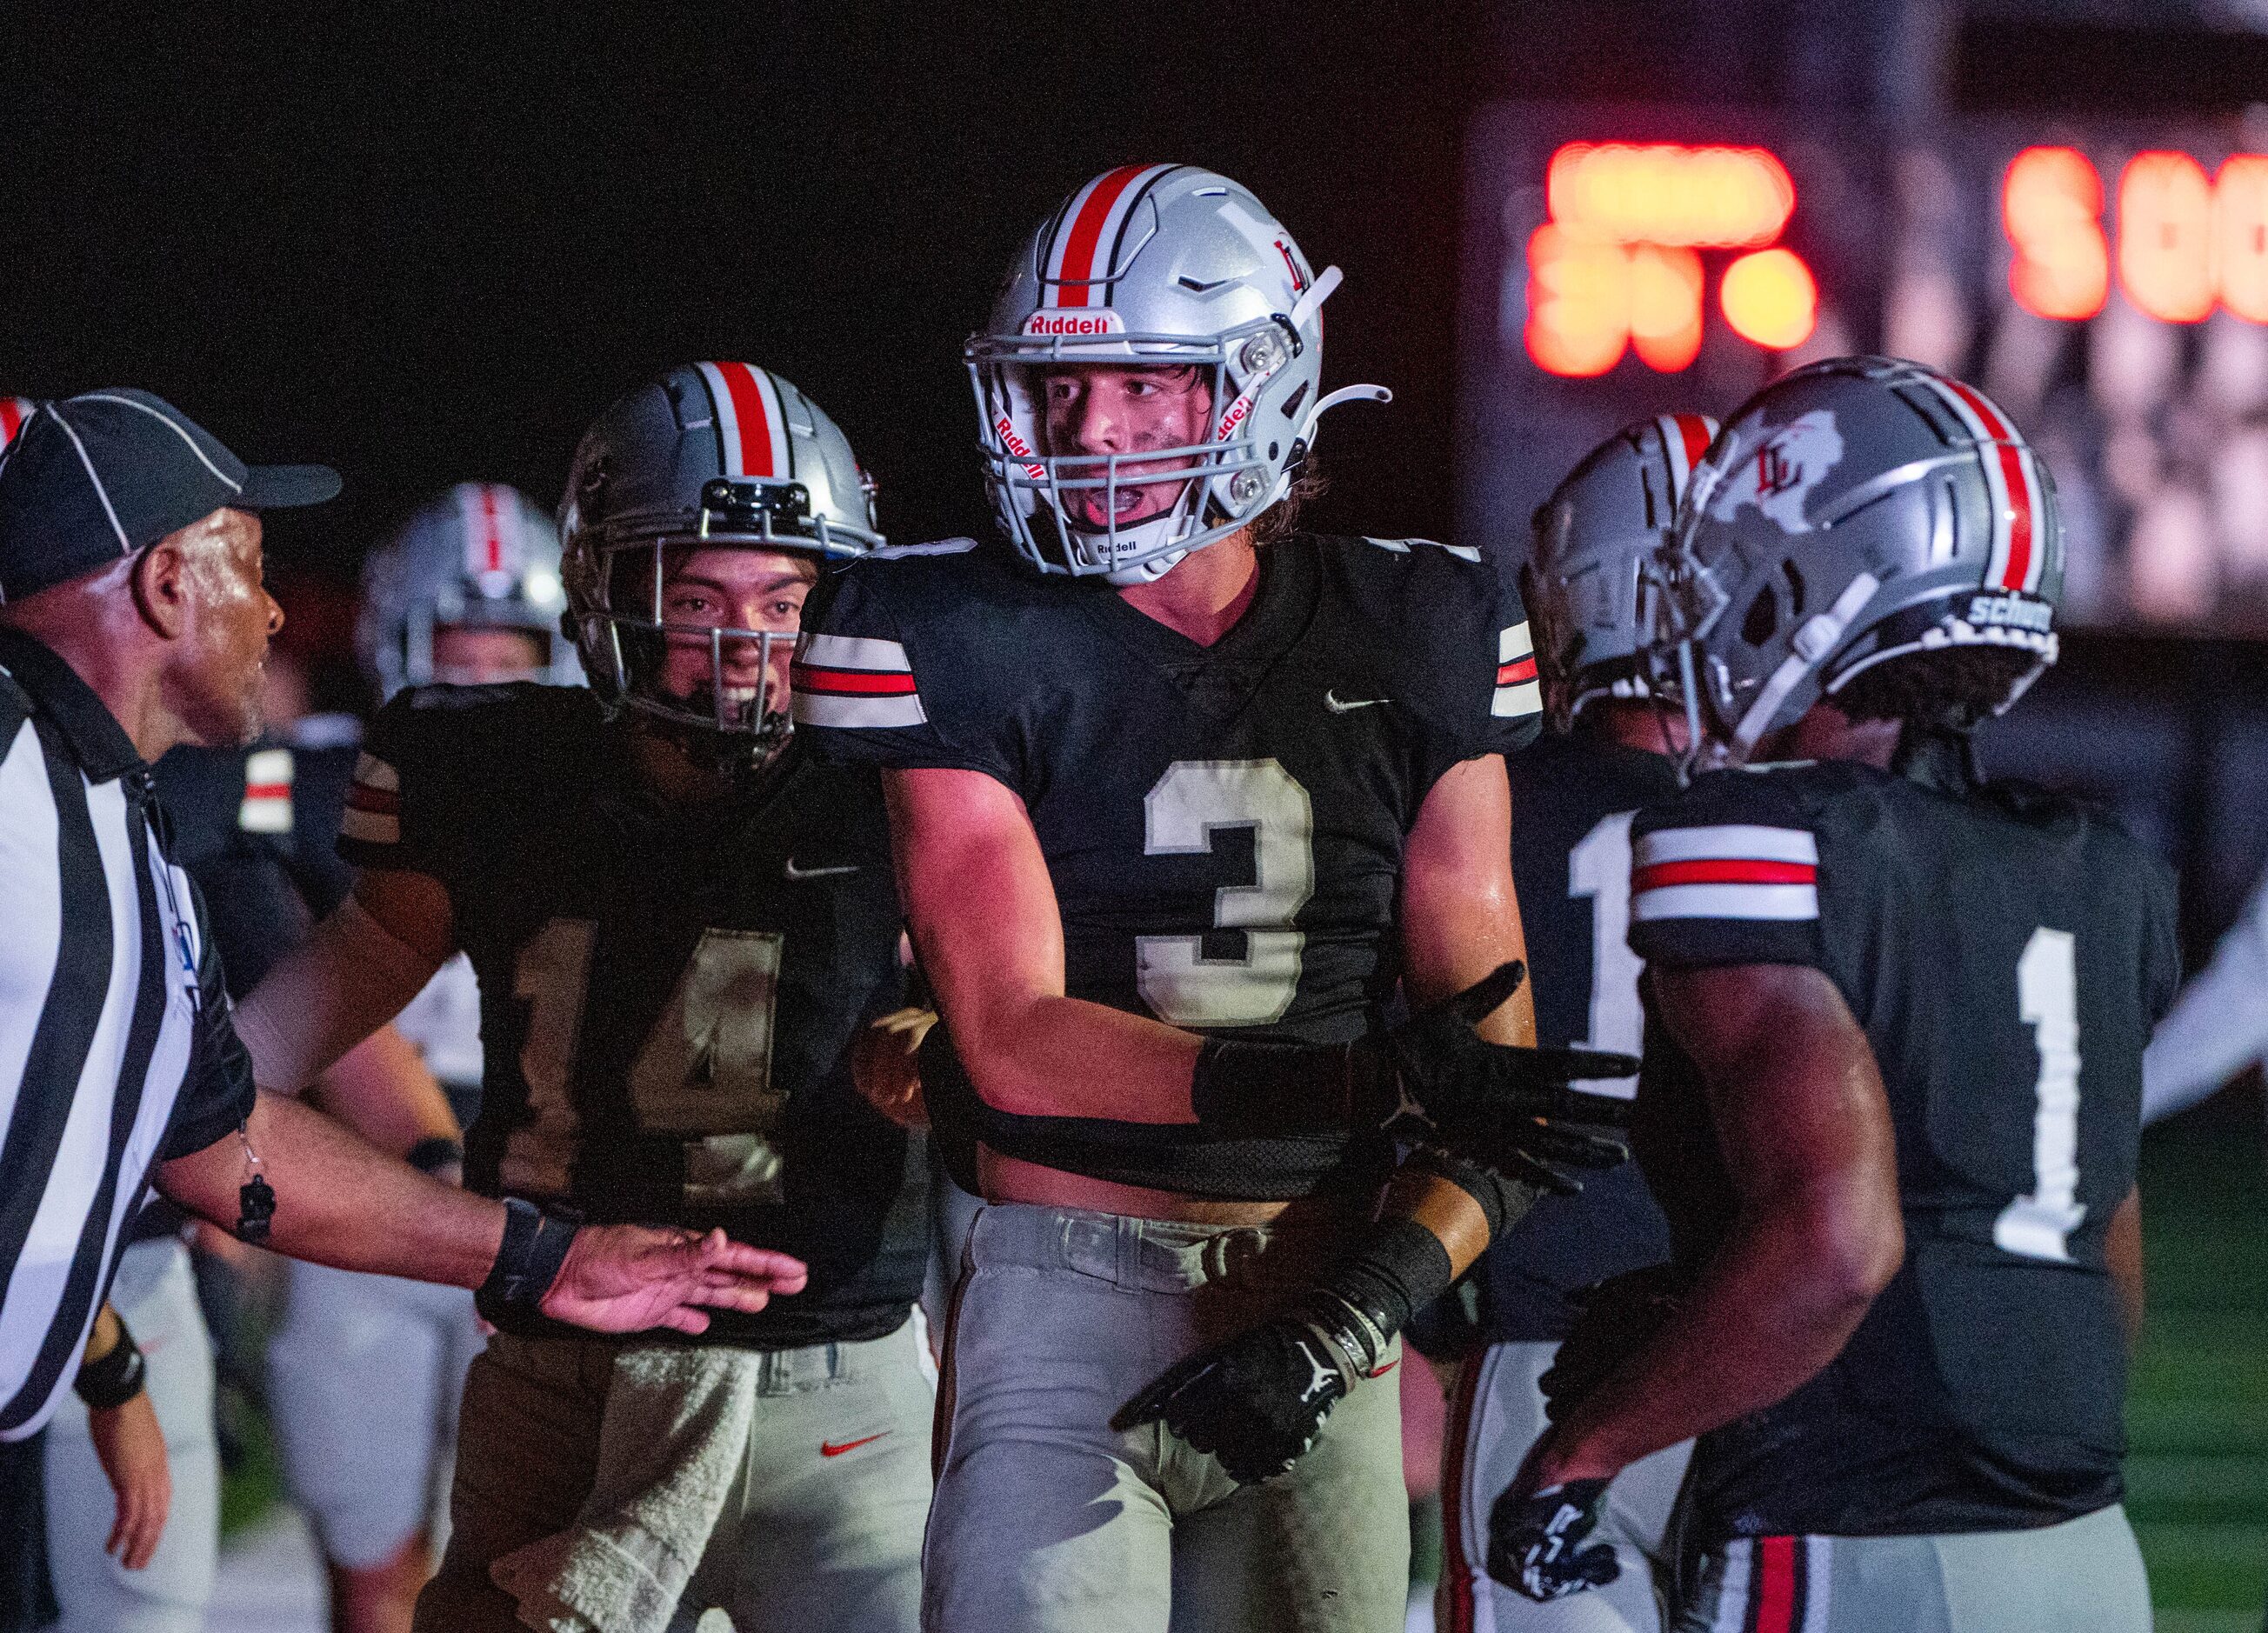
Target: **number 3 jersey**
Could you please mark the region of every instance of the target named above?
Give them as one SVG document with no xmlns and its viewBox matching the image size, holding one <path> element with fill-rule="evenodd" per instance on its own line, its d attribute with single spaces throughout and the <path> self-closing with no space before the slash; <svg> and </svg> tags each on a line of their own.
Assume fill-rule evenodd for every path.
<svg viewBox="0 0 2268 1633">
<path fill-rule="evenodd" d="M 811 1267 L 808 1289 L 752 1315 L 713 1312 L 709 1337 L 773 1348 L 877 1337 L 899 1327 L 919 1291 L 925 1257 L 924 1162 L 852 1087 L 847 1050 L 862 1024 L 901 1001 L 900 926 L 879 791 L 872 775 L 819 764 L 796 745 L 749 791 L 696 807 L 661 800 L 636 775 L 626 724 L 608 721 L 587 690 L 524 685 L 423 688 L 396 695 L 369 729 L 339 847 L 353 864 L 431 874 L 448 890 L 458 938 L 478 975 L 485 1056 L 482 1114 L 468 1135 L 468 1183 L 475 1189 L 566 1203 L 593 1219 L 725 1227 L 734 1239 L 792 1253 Z"/>
<path fill-rule="evenodd" d="M 2025 1528 L 2089 1513 L 2119 1498 L 2125 1341 L 2105 1262 L 2105 1229 L 2136 1180 L 2142 1050 L 2179 981 L 2172 876 L 2162 862 L 2108 820 L 2073 802 L 2002 787 L 1957 791 L 1845 761 L 1712 773 L 1634 821 L 1631 946 L 1655 969 L 1753 964 L 1810 965 L 1830 976 L 1872 1045 L 1893 1117 L 1905 1239 L 1904 1263 L 1835 1361 L 1781 1402 L 1703 1437 L 1690 1478 L 1698 1544 L 1756 1534 L 1908 1534 Z M 1651 1015 L 1634 1143 L 1687 1268 L 1697 1268 L 1725 1237 L 1736 1210 L 1697 1071 Z"/>
<path fill-rule="evenodd" d="M 1240 622 L 1211 647 L 1193 643 L 1094 580 L 1037 577 L 962 542 L 876 553 L 837 574 L 796 669 L 795 717 L 831 757 L 895 768 L 958 768 L 986 773 L 1022 798 L 1049 868 L 1064 928 L 1067 994 L 1197 1031 L 1330 1042 L 1362 1036 L 1398 976 L 1395 904 L 1405 838 L 1435 780 L 1462 760 L 1517 747 L 1533 735 L 1540 708 L 1525 616 L 1515 594 L 1476 555 L 1430 543 L 1295 535 L 1262 547 L 1257 591 Z M 1345 1139 L 1207 1140 L 1183 1127 L 1155 1135 L 1171 1147 L 1151 1169 L 1105 1175 L 1200 1195 L 1280 1197 L 1376 1178 L 1387 1156 L 1382 1143 Z M 965 1122 L 932 1081 L 932 1115 L 964 1183 Z"/>
</svg>

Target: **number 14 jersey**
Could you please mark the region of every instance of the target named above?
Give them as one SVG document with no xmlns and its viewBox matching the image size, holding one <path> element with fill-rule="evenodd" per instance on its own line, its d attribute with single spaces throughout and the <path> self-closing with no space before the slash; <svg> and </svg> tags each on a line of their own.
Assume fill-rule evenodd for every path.
<svg viewBox="0 0 2268 1633">
<path fill-rule="evenodd" d="M 1634 820 L 1631 945 L 1654 969 L 1756 964 L 1808 964 L 1832 980 L 1873 1048 L 1893 1119 L 1906 1245 L 1903 1265 L 1837 1358 L 1786 1400 L 1702 1438 L 1690 1491 L 1699 1545 L 1757 1534 L 1908 1534 L 2025 1528 L 2089 1513 L 2119 1498 L 2124 1340 L 2103 1255 L 2106 1227 L 2136 1178 L 2142 1050 L 2179 982 L 2172 876 L 2163 862 L 2110 821 L 2075 802 L 2007 788 L 1955 791 L 1860 765 L 1834 762 L 1715 772 Z M 1668 1215 L 1681 1263 L 1696 1269 L 1725 1237 L 1737 1208 L 1697 1070 L 1651 1017 L 1634 1140 L 1647 1179 Z"/>
<path fill-rule="evenodd" d="M 1068 995 L 1191 1028 L 1318 1042 L 1360 1037 L 1398 975 L 1395 901 L 1405 839 L 1433 782 L 1459 761 L 1517 747 L 1534 735 L 1540 708 L 1526 621 L 1514 592 L 1476 554 L 1425 542 L 1292 535 L 1260 549 L 1260 580 L 1248 611 L 1219 641 L 1204 647 L 1134 608 L 1105 583 L 1035 577 L 965 542 L 878 552 L 836 575 L 796 669 L 795 717 L 829 756 L 893 768 L 955 768 L 985 772 L 1022 798 L 1045 857 L 1064 927 Z"/>
</svg>

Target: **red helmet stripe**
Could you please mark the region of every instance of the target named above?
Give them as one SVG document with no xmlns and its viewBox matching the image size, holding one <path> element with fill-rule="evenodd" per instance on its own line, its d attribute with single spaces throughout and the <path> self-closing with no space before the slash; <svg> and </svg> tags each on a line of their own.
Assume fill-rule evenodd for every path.
<svg viewBox="0 0 2268 1633">
<path fill-rule="evenodd" d="M 19 397 L 0 397 L 0 448 L 4 448 L 11 443 L 35 406 L 30 400 Z"/>
<path fill-rule="evenodd" d="M 786 422 L 777 390 L 765 371 L 740 362 L 706 362 L 696 365 L 707 383 L 716 416 L 721 462 L 724 475 L 784 478 L 791 474 Z"/>
<path fill-rule="evenodd" d="M 480 489 L 482 545 L 484 553 L 484 571 L 494 572 L 504 571 L 504 557 L 499 489 L 493 484 L 483 483 Z"/>
<path fill-rule="evenodd" d="M 1990 400 L 1959 380 L 1948 380 L 1953 391 L 1970 409 L 1993 442 L 2008 506 L 2008 534 L 2006 563 L 1997 587 L 2019 591 L 2032 587 L 2034 513 L 2029 470 L 2016 443 L 2016 432 Z"/>
<path fill-rule="evenodd" d="M 1681 413 L 1672 416 L 1681 438 L 1688 473 L 1700 461 L 1715 433 L 1717 423 L 1705 416 Z"/>
<path fill-rule="evenodd" d="M 1057 274 L 1057 301 L 1063 306 L 1094 305 L 1091 285 L 1094 272 L 1095 254 L 1107 224 L 1123 194 L 1152 166 L 1126 166 L 1112 170 L 1088 185 L 1084 198 L 1072 211 L 1062 239 Z"/>
</svg>

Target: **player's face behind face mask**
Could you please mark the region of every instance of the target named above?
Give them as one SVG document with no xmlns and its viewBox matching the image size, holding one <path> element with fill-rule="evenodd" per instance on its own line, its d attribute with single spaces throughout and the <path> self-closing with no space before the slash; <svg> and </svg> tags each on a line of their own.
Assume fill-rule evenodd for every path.
<svg viewBox="0 0 2268 1633">
<path fill-rule="evenodd" d="M 656 684 L 661 694 L 694 711 L 751 730 L 769 717 L 786 715 L 789 700 L 789 669 L 804 604 L 819 575 L 817 561 L 805 555 L 736 548 L 674 548 L 661 551 L 660 622 L 664 628 Z"/>
<path fill-rule="evenodd" d="M 540 679 L 546 659 L 541 638 L 526 629 L 446 624 L 434 629 L 431 640 L 432 668 L 436 680 L 456 685 L 488 685 Z"/>
<path fill-rule="evenodd" d="M 1064 489 L 1063 508 L 1071 526 L 1100 532 L 1115 524 L 1122 529 L 1165 513 L 1179 504 L 1189 483 L 1173 477 L 1198 463 L 1195 454 L 1145 462 L 1123 457 L 1149 451 L 1203 447 L 1208 441 L 1212 394 L 1204 375 L 1194 367 L 1087 364 L 1040 371 L 1036 382 L 1042 453 L 1064 461 L 1058 472 L 1065 481 L 1102 480 L 1114 474 L 1107 456 L 1120 456 L 1112 485 Z"/>
</svg>

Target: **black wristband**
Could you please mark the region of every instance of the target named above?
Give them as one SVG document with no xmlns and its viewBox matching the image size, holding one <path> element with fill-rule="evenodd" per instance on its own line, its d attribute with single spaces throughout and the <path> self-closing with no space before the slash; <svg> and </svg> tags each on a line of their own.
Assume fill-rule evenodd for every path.
<svg viewBox="0 0 2268 1633">
<path fill-rule="evenodd" d="M 540 1313 L 540 1304 L 558 1276 L 578 1226 L 519 1197 L 503 1199 L 507 1213 L 504 1237 L 494 1265 L 476 1294 L 476 1307 L 488 1320 L 506 1329 L 523 1327 Z"/>
<path fill-rule="evenodd" d="M 457 1140 L 447 1136 L 431 1136 L 418 1140 L 406 1153 L 405 1160 L 412 1166 L 427 1174 L 433 1174 L 442 1168 L 453 1165 L 461 1166 L 465 1154 L 463 1145 Z"/>
<path fill-rule="evenodd" d="M 73 1382 L 74 1391 L 91 1410 L 108 1410 L 123 1404 L 143 1391 L 146 1372 L 146 1362 L 132 1335 L 121 1320 L 119 1342 L 99 1359 L 83 1363 Z"/>
<path fill-rule="evenodd" d="M 1199 1125 L 1212 1133 L 1234 1136 L 1264 1136 L 1317 1133 L 1342 1133 L 1361 1126 L 1376 1127 L 1394 1107 L 1390 1076 L 1381 1077 L 1383 1062 L 1375 1051 L 1361 1044 L 1318 1045 L 1206 1038 L 1192 1073 L 1191 1102 Z M 1385 1092 L 1381 1108 L 1373 1111 L 1382 1082 Z"/>
<path fill-rule="evenodd" d="M 1359 1312 L 1380 1334 L 1379 1349 L 1407 1326 L 1415 1313 L 1447 1290 L 1454 1279 L 1447 1250 L 1433 1232 L 1416 1220 L 1398 1219 L 1379 1225 L 1361 1251 L 1321 1283 L 1321 1289 Z"/>
</svg>

